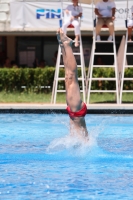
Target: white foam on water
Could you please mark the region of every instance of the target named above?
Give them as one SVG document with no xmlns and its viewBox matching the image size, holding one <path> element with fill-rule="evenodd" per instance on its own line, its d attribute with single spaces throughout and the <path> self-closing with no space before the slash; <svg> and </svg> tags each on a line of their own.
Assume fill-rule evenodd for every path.
<svg viewBox="0 0 133 200">
<path fill-rule="evenodd" d="M 98 148 L 97 143 L 97 138 L 100 133 L 103 129 L 104 128 L 103 124 L 101 124 L 94 127 L 90 130 L 88 128 L 89 132 L 89 136 L 90 137 L 86 138 L 79 136 L 75 133 L 74 136 L 73 136 L 69 134 L 64 137 L 54 139 L 49 145 L 46 150 L 47 153 L 56 153 L 61 152 L 65 150 L 70 154 L 78 156 L 83 156 L 87 154 L 89 152 L 95 151 Z"/>
</svg>

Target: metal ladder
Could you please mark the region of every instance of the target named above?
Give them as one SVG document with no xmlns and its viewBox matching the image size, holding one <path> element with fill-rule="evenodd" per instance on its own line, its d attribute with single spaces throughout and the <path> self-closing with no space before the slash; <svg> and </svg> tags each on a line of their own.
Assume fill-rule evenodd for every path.
<svg viewBox="0 0 133 200">
<path fill-rule="evenodd" d="M 133 68 L 133 65 L 126 65 L 126 59 L 128 55 L 133 56 L 133 52 L 131 53 L 127 52 L 128 45 L 131 44 L 133 45 L 133 41 L 130 41 L 129 43 L 128 38 L 128 30 L 126 34 L 126 39 L 124 52 L 124 56 L 122 70 L 121 82 L 120 93 L 120 105 L 122 102 L 122 96 L 124 92 L 127 93 L 131 93 L 129 92 L 133 93 L 133 90 L 123 90 L 124 82 L 125 81 L 133 81 L 133 77 L 129 78 L 128 78 L 124 76 L 125 74 L 125 69 L 128 68 Z"/>
<path fill-rule="evenodd" d="M 60 45 L 59 45 L 58 49 L 58 53 L 56 65 L 54 78 L 53 85 L 51 101 L 51 103 L 56 104 L 57 94 L 58 93 L 65 93 L 66 91 L 64 88 L 63 90 L 58 88 L 58 85 L 59 81 L 64 81 L 65 83 L 65 77 L 59 77 L 60 69 L 65 67 L 63 66 L 65 65 L 61 65 L 61 54 L 62 56 Z M 80 93 L 81 91 L 83 95 L 83 101 L 86 102 L 85 91 L 85 82 L 86 78 L 85 65 L 84 61 L 83 48 L 81 35 L 80 33 L 79 46 L 79 52 L 73 52 L 73 53 L 75 56 L 78 55 L 80 56 L 80 65 L 77 65 L 77 68 L 81 68 L 81 77 L 78 78 L 78 81 L 81 81 L 82 85 L 82 89 L 80 89 Z"/>
<path fill-rule="evenodd" d="M 87 78 L 87 82 L 86 84 L 88 85 L 87 94 L 87 104 L 90 104 L 90 97 L 91 93 L 115 93 L 116 95 L 116 102 L 118 105 L 119 101 L 119 97 L 118 82 L 118 78 L 117 63 L 116 52 L 115 41 L 115 37 L 113 33 L 113 41 L 96 41 L 95 36 L 95 32 L 94 32 L 92 48 L 91 56 L 90 61 L 88 72 Z M 115 77 L 113 78 L 109 77 L 103 78 L 94 78 L 93 75 L 93 68 L 101 68 L 99 67 L 103 68 L 107 68 L 111 67 L 114 68 L 115 73 Z M 114 90 L 93 90 L 91 89 L 92 85 L 92 81 L 107 81 L 105 80 L 110 81 L 115 81 L 116 89 Z M 94 65 L 94 56 L 96 55 L 113 55 L 114 57 L 114 65 Z M 101 52 L 95 52 L 97 42 L 98 44 L 99 42 L 102 46 L 102 43 L 107 43 L 107 44 L 111 43 L 113 46 L 113 53 Z"/>
</svg>

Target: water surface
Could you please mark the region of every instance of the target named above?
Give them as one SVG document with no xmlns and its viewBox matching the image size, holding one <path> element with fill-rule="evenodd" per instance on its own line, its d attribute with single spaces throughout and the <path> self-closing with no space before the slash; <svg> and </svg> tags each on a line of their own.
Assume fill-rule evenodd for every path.
<svg viewBox="0 0 133 200">
<path fill-rule="evenodd" d="M 71 138 L 69 135 L 69 120 L 68 115 L 58 114 L 0 114 L 0 199 L 5 200 L 34 200 L 38 199 L 55 200 L 77 200 L 75 199 L 86 200 L 96 199 L 99 200 L 106 200 L 123 199 L 127 200 L 133 199 L 133 119 L 133 115 L 87 115 L 86 117 L 87 127 L 90 134 L 90 140 L 88 145 L 81 142 L 76 138 Z"/>
</svg>

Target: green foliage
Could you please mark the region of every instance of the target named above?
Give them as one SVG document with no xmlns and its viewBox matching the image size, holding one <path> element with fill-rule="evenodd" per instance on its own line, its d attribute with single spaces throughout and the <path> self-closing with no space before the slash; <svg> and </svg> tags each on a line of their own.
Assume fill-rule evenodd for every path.
<svg viewBox="0 0 133 200">
<path fill-rule="evenodd" d="M 47 67 L 43 68 L 14 68 L 10 69 L 6 68 L 0 68 L 0 91 L 12 92 L 15 91 L 19 92 L 23 91 L 22 86 L 24 86 L 26 92 L 34 92 L 38 93 L 42 91 L 42 87 L 48 86 L 52 89 L 54 77 L 55 69 L 55 67 Z M 113 90 L 116 88 L 115 83 L 115 81 L 98 80 L 96 81 L 92 81 L 92 88 L 90 89 L 104 90 L 108 89 L 109 90 Z M 111 77 L 115 77 L 115 74 L 114 69 L 110 68 L 106 68 L 102 67 L 104 68 L 94 68 L 93 73 L 93 78 Z M 125 81 L 124 84 L 124 89 L 133 89 L 133 81 Z M 125 71 L 125 77 L 133 77 L 133 68 L 127 68 Z M 63 81 L 59 81 L 59 85 L 57 86 L 61 89 L 64 89 L 65 87 L 64 79 Z M 64 77 L 65 73 L 64 68 L 60 69 L 59 77 Z M 81 77 L 81 71 L 78 67 L 78 77 Z M 80 87 L 82 86 L 81 81 L 79 81 Z M 86 75 L 88 72 L 88 68 L 86 68 Z"/>
<path fill-rule="evenodd" d="M 4 90 L 7 91 L 11 92 L 14 91 L 22 91 L 22 86 L 24 86 L 24 87 L 27 92 L 36 90 L 34 91 L 38 92 L 41 90 L 41 86 L 49 86 L 52 88 L 54 76 L 55 68 L 53 67 L 47 67 L 43 69 L 41 68 L 32 69 L 34 68 L 14 68 L 10 69 L 6 68 L 0 68 L 0 91 Z"/>
<path fill-rule="evenodd" d="M 129 80 L 127 80 L 129 81 L 125 80 L 123 85 L 123 89 L 126 90 L 133 90 L 133 81 Z M 133 68 L 127 68 L 126 67 L 124 76 L 127 78 L 132 78 L 133 76 Z"/>
<path fill-rule="evenodd" d="M 93 78 L 113 78 L 115 77 L 115 73 L 114 69 L 108 67 L 108 68 L 101 67 L 99 68 L 94 68 L 93 73 Z M 93 90 L 97 89 L 102 90 L 114 90 L 116 88 L 115 83 L 114 81 L 104 80 L 98 80 L 96 81 L 92 81 L 92 85 L 91 89 Z"/>
</svg>

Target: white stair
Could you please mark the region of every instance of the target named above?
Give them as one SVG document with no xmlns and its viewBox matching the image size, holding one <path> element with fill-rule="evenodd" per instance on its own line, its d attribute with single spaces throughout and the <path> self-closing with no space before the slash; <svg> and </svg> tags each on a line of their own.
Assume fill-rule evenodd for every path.
<svg viewBox="0 0 133 200">
<path fill-rule="evenodd" d="M 128 39 L 128 32 L 127 30 L 126 36 L 126 40 L 124 52 L 124 56 L 122 70 L 121 80 L 120 93 L 120 104 L 122 103 L 122 99 L 123 93 L 133 93 L 133 90 L 123 90 L 124 82 L 127 81 L 133 81 L 133 77 L 127 78 L 129 77 L 125 77 L 125 69 L 128 68 L 133 68 L 133 65 L 128 65 L 124 64 L 126 63 L 126 60 L 128 55 L 133 56 L 133 51 L 132 53 L 128 53 L 127 50 L 129 44 L 132 44 L 133 46 L 133 41 L 129 42 Z"/>
<path fill-rule="evenodd" d="M 119 101 L 119 97 L 118 82 L 118 74 L 117 65 L 116 50 L 115 41 L 115 37 L 113 34 L 113 41 L 96 41 L 95 38 L 95 30 L 94 33 L 92 49 L 90 61 L 88 72 L 86 84 L 87 84 L 87 104 L 90 104 L 90 97 L 91 93 L 109 93 L 114 93 L 116 96 L 116 102 L 118 105 Z M 102 81 L 106 81 L 106 80 L 110 81 L 114 81 L 115 83 L 115 90 L 93 90 L 91 89 L 92 85 L 92 81 L 98 81 L 96 80 Z M 93 78 L 93 69 L 96 68 L 109 68 L 109 67 L 113 68 L 115 73 L 115 77 L 114 78 L 108 77 L 101 77 L 103 78 L 97 77 L 99 78 Z M 113 55 L 114 57 L 114 65 L 94 65 L 94 59 L 95 55 Z M 112 44 L 113 46 L 113 52 L 95 52 L 97 43 L 101 43 L 102 46 L 102 43 Z"/>
</svg>

